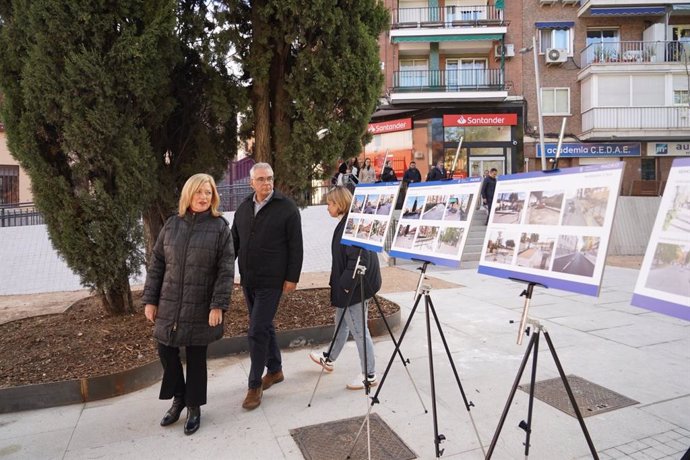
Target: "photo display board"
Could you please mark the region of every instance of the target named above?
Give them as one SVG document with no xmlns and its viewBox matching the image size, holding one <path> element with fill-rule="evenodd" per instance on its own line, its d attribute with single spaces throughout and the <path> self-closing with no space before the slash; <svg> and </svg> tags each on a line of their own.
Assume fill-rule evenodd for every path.
<svg viewBox="0 0 690 460">
<path fill-rule="evenodd" d="M 383 183 L 361 184 L 356 187 L 341 241 L 344 245 L 356 246 L 377 252 L 382 251 L 399 190 L 400 182 L 387 182 Z"/>
<path fill-rule="evenodd" d="M 479 273 L 505 278 L 514 278 L 541 283 L 548 287 L 595 296 L 599 291 L 611 228 L 625 163 L 618 162 L 601 165 L 584 166 L 550 171 L 539 171 L 498 177 L 489 222 L 478 269 Z"/>
<path fill-rule="evenodd" d="M 475 208 L 481 182 L 481 178 L 415 183 L 409 184 L 400 217 L 393 239 L 390 252 L 390 256 L 408 259 L 417 259 L 431 262 L 437 265 L 459 267 L 462 254 L 473 212 Z"/>
<path fill-rule="evenodd" d="M 679 318 L 690 321 L 690 158 L 679 158 L 674 160 L 667 182 L 636 285 L 631 303 L 634 305 Z"/>
</svg>

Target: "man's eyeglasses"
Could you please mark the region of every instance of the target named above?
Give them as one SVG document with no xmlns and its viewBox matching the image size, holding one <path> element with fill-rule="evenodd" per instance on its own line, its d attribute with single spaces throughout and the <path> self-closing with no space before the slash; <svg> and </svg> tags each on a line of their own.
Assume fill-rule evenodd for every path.
<svg viewBox="0 0 690 460">
<path fill-rule="evenodd" d="M 274 181 L 274 177 L 272 176 L 267 176 L 265 177 L 258 177 L 254 178 L 254 180 L 260 183 L 265 183 L 269 182 L 269 183 Z"/>
</svg>

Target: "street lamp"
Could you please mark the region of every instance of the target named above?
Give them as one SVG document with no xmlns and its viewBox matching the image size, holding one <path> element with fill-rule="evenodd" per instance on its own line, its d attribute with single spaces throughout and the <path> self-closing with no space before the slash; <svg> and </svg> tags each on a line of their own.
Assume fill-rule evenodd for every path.
<svg viewBox="0 0 690 460">
<path fill-rule="evenodd" d="M 544 132 L 542 110 L 541 91 L 540 74 L 538 60 L 538 54 L 536 44 L 536 39 L 533 35 L 532 40 L 532 45 L 529 47 L 520 49 L 519 52 L 523 54 L 531 50 L 533 51 L 533 55 L 535 71 L 535 80 L 537 92 L 537 105 L 538 119 L 539 139 L 541 154 L 541 164 L 542 170 L 546 170 L 546 154 L 544 138 Z"/>
</svg>

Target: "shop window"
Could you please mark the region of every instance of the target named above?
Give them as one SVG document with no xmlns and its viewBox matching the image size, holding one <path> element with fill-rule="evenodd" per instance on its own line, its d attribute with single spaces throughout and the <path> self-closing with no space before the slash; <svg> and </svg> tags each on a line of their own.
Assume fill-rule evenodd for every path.
<svg viewBox="0 0 690 460">
<path fill-rule="evenodd" d="M 641 180 L 656 180 L 656 162 L 654 158 L 642 158 L 641 161 Z"/>
<path fill-rule="evenodd" d="M 19 203 L 19 166 L 0 165 L 0 204 Z"/>
<path fill-rule="evenodd" d="M 542 106 L 542 111 L 543 115 L 570 115 L 570 88 L 541 88 Z"/>
</svg>

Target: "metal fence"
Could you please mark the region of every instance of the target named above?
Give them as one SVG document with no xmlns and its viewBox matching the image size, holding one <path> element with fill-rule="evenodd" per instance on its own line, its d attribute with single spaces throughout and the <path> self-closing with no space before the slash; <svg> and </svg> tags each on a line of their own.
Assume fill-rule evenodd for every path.
<svg viewBox="0 0 690 460">
<path fill-rule="evenodd" d="M 39 225 L 44 224 L 43 216 L 35 207 L 33 203 L 16 203 L 10 204 L 0 205 L 0 227 L 8 227 L 32 225 Z"/>
<path fill-rule="evenodd" d="M 44 219 L 42 214 L 37 209 L 33 203 L 15 203 L 13 204 L 0 205 L 0 227 L 10 227 L 19 226 L 40 225 L 44 224 Z M 248 182 L 229 185 L 221 185 L 217 187 L 221 200 L 220 210 L 224 212 L 235 211 L 241 202 L 253 192 Z M 325 195 L 331 187 L 328 186 L 316 185 L 300 196 L 294 198 L 297 203 L 302 206 L 320 205 L 325 204 Z"/>
</svg>

